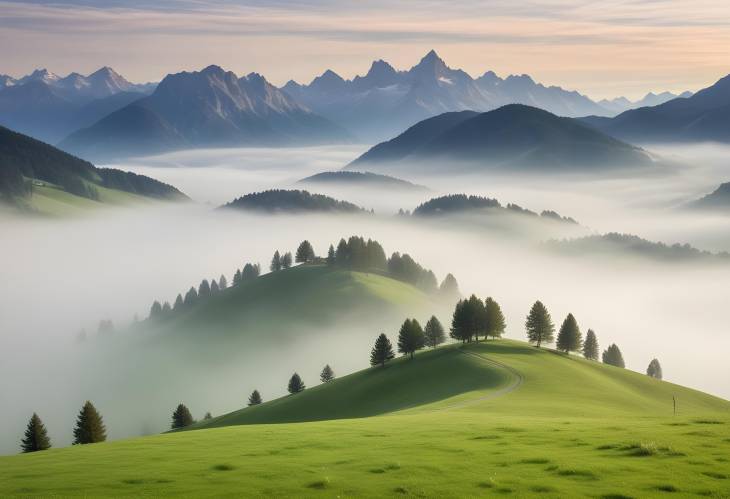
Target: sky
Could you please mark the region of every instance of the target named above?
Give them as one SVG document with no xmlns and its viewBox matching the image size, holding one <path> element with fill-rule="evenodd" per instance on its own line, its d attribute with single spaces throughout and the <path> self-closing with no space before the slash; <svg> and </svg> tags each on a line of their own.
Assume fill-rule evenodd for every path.
<svg viewBox="0 0 730 499">
<path fill-rule="evenodd" d="M 108 64 L 132 81 L 159 81 L 166 73 L 199 69 L 214 63 L 240 74 L 257 71 L 279 86 L 291 78 L 305 83 L 328 68 L 347 78 L 366 72 L 372 60 L 384 59 L 400 70 L 409 68 L 432 48 L 452 67 L 461 68 L 475 77 L 490 69 L 502 76 L 527 73 L 538 81 L 580 91 L 595 99 L 623 95 L 636 99 L 647 92 L 697 90 L 730 73 L 730 3 L 725 0 L 636 0 L 590 1 L 566 0 L 419 0 L 374 0 L 366 2 L 335 0 L 255 0 L 243 1 L 181 0 L 34 0 L 18 2 L 0 0 L 0 46 L 3 52 L 0 73 L 18 77 L 42 66 L 62 75 L 74 71 L 86 74 Z"/>
</svg>

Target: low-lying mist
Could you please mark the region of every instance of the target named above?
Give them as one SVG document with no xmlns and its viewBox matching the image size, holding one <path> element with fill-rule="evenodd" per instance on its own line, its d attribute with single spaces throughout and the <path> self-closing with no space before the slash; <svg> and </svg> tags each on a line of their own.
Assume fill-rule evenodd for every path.
<svg viewBox="0 0 730 499">
<path fill-rule="evenodd" d="M 595 329 L 602 349 L 615 342 L 621 347 L 628 368 L 643 372 L 653 357 L 660 359 L 666 379 L 730 398 L 729 369 L 724 357 L 730 345 L 725 313 L 730 305 L 730 265 L 676 264 L 623 256 L 571 258 L 555 254 L 510 232 L 472 223 L 436 223 L 393 216 L 397 208 L 412 209 L 420 202 L 437 194 L 463 192 L 496 198 L 537 211 L 548 209 L 576 219 L 590 232 L 626 232 L 669 243 L 687 242 L 706 250 L 730 250 L 730 218 L 677 211 L 677 206 L 710 191 L 730 175 L 720 158 L 730 151 L 713 148 L 684 148 L 662 152 L 680 155 L 691 170 L 637 178 L 590 179 L 558 177 L 406 178 L 430 187 L 435 192 L 411 197 L 362 191 L 363 201 L 346 199 L 376 210 L 376 215 L 261 215 L 215 211 L 211 207 L 251 191 L 286 186 L 317 171 L 337 169 L 358 154 L 357 148 L 308 148 L 275 151 L 259 150 L 194 151 L 138 160 L 128 165 L 116 165 L 172 183 L 199 203 L 105 210 L 95 216 L 66 220 L 2 219 L 6 251 L 0 269 L 6 292 L 0 301 L 0 403 L 7 423 L 0 435 L 0 453 L 16 452 L 26 421 L 35 410 L 46 423 L 55 446 L 69 444 L 76 413 L 86 399 L 94 401 L 107 422 L 110 437 L 117 438 L 165 430 L 175 404 L 185 402 L 199 419 L 206 410 L 216 414 L 244 406 L 249 392 L 258 387 L 267 400 L 284 394 L 288 375 L 297 370 L 309 387 L 317 384 L 319 369 L 328 362 L 340 376 L 368 365 L 369 345 L 347 343 L 348 327 L 298 331 L 299 342 L 283 345 L 278 359 L 232 365 L 224 363 L 176 364 L 175 351 L 169 351 L 159 383 L 135 375 L 136 353 L 120 348 L 112 359 L 93 350 L 109 339 L 96 337 L 97 321 L 110 318 L 116 326 L 115 342 L 136 315 L 144 319 L 153 300 L 172 300 L 204 278 L 228 277 L 246 262 L 258 262 L 266 270 L 274 250 L 294 251 L 301 240 L 310 239 L 319 255 L 342 237 L 357 234 L 380 241 L 387 252 L 407 252 L 442 279 L 448 271 L 455 275 L 463 293 L 494 297 L 501 305 L 508 321 L 507 337 L 524 339 L 524 320 L 531 304 L 539 298 L 546 304 L 557 326 L 572 311 L 583 330 Z M 83 327 L 89 335 L 80 345 L 75 338 Z M 394 340 L 398 330 L 384 331 Z M 157 387 L 158 391 L 140 388 L 142 384 Z"/>
</svg>

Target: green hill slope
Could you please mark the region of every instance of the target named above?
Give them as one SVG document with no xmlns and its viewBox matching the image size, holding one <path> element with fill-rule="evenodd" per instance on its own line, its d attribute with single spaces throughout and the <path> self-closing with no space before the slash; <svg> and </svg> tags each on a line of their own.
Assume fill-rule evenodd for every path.
<svg viewBox="0 0 730 499">
<path fill-rule="evenodd" d="M 521 497 L 657 497 L 662 495 L 724 497 L 730 494 L 730 402 L 635 373 L 542 350 L 515 341 L 492 341 L 463 347 L 456 345 L 418 354 L 413 360 L 399 360 L 384 368 L 368 369 L 317 388 L 208 421 L 208 426 L 234 425 L 0 458 L 0 495 L 137 496 L 145 495 L 315 497 L 373 497 L 398 496 L 451 497 L 494 495 Z M 348 419 L 267 425 L 245 423 L 319 419 L 328 416 Z M 677 399 L 678 415 L 673 415 L 672 396 Z"/>
</svg>

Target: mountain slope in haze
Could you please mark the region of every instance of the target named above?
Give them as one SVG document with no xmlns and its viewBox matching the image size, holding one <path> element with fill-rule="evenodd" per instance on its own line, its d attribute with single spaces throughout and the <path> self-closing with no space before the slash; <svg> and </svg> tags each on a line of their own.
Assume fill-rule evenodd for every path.
<svg viewBox="0 0 730 499">
<path fill-rule="evenodd" d="M 250 146 L 285 146 L 349 141 L 349 135 L 342 129 L 305 108 L 267 82 L 262 76 L 254 73 L 240 77 L 217 66 L 210 66 L 198 72 L 184 72 L 166 76 L 150 96 L 136 101 L 87 128 L 75 132 L 61 142 L 60 147 L 83 157 L 103 159 L 158 153 L 180 148 Z"/>
<path fill-rule="evenodd" d="M 234 200 L 222 206 L 221 209 L 255 211 L 273 213 L 356 213 L 363 212 L 363 209 L 351 203 L 320 194 L 312 194 L 305 190 L 270 190 L 248 194 Z"/>
<path fill-rule="evenodd" d="M 627 111 L 613 118 L 604 118 L 593 116 L 583 118 L 584 122 L 597 129 L 616 137 L 638 143 L 667 142 L 695 142 L 708 141 L 730 143 L 730 75 L 721 79 L 713 85 L 698 92 L 688 98 L 678 98 L 653 107 L 645 107 Z"/>
<path fill-rule="evenodd" d="M 201 422 L 201 429 L 0 458 L 6 476 L 0 482 L 0 494 L 12 496 L 21 488 L 42 496 L 105 495 L 113 483 L 116 495 L 182 496 L 197 495 L 226 496 L 242 495 L 287 497 L 334 496 L 383 497 L 415 495 L 427 497 L 468 497 L 490 495 L 525 497 L 583 497 L 726 496 L 730 488 L 727 481 L 729 401 L 633 372 L 514 341 L 492 340 L 464 346 L 453 345 L 419 353 L 411 360 L 402 357 L 381 368 L 362 370 L 322 385 L 309 381 L 307 390 Z M 242 407 L 246 393 L 234 388 L 227 394 L 234 404 Z M 477 465 L 453 466 L 457 456 Z M 253 384 L 271 375 L 267 368 L 259 372 Z M 206 408 L 187 404 L 196 416 Z M 259 426 L 260 421 L 280 423 Z"/>
<path fill-rule="evenodd" d="M 694 94 L 688 90 L 680 94 L 676 94 L 666 91 L 656 94 L 652 92 L 647 93 L 644 97 L 636 101 L 631 101 L 624 97 L 620 97 L 612 99 L 603 99 L 597 103 L 607 109 L 616 115 L 628 110 L 644 107 L 656 106 L 677 98 L 685 98 L 690 97 Z"/>
<path fill-rule="evenodd" d="M 455 116 L 447 115 L 422 122 L 386 143 L 378 144 L 348 165 L 347 169 L 364 168 L 387 172 L 416 169 L 444 173 L 455 170 L 473 171 L 485 168 L 528 168 L 545 171 L 571 170 L 576 171 L 593 171 L 614 168 L 631 168 L 653 165 L 653 160 L 646 151 L 603 134 L 572 118 L 561 118 L 540 109 L 521 105 L 507 105 L 493 111 L 475 115 L 464 113 L 456 116 L 455 125 L 442 127 L 431 125 L 449 121 Z"/>
<path fill-rule="evenodd" d="M 720 185 L 716 190 L 697 200 L 691 203 L 688 207 L 705 210 L 730 211 L 730 182 L 728 182 Z"/>
<path fill-rule="evenodd" d="M 57 189 L 71 195 L 94 201 L 104 201 L 106 190 L 119 191 L 140 196 L 159 199 L 177 200 L 188 199 L 173 187 L 148 177 L 118 170 L 97 168 L 92 164 L 68 154 L 54 147 L 0 126 L 0 196 L 3 200 L 21 204 L 39 190 Z"/>
<path fill-rule="evenodd" d="M 475 79 L 462 70 L 451 68 L 432 50 L 408 71 L 398 71 L 383 60 L 374 61 L 366 75 L 345 80 L 331 70 L 326 71 L 307 86 L 291 81 L 281 89 L 314 111 L 353 131 L 359 138 L 371 141 L 381 141 L 396 134 L 420 121 L 446 112 L 467 110 L 486 111 L 511 103 L 521 103 L 541 107 L 557 114 L 569 116 L 583 116 L 587 114 L 606 114 L 606 110 L 583 95 L 556 87 L 547 87 L 534 82 L 528 75 L 514 76 L 502 79 L 490 71 Z"/>
<path fill-rule="evenodd" d="M 141 85 L 130 83 L 111 68 L 105 67 L 87 76 L 73 73 L 65 77 L 60 77 L 43 69 L 19 79 L 6 81 L 6 86 L 0 85 L 0 125 L 50 143 L 55 143 L 74 131 L 90 125 L 110 113 L 149 93 L 153 88 L 149 85 Z"/>
<path fill-rule="evenodd" d="M 395 177 L 367 172 L 343 171 L 334 171 L 332 172 L 324 172 L 313 175 L 300 180 L 296 183 L 316 186 L 339 185 L 345 187 L 372 188 L 386 190 L 417 191 L 424 191 L 429 190 L 425 187 Z"/>
</svg>

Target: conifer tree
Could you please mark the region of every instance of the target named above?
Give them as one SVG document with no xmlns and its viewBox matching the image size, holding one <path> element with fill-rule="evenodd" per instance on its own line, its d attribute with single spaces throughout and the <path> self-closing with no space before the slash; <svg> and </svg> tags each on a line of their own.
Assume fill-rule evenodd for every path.
<svg viewBox="0 0 730 499">
<path fill-rule="evenodd" d="M 625 368 L 625 363 L 621 352 L 619 348 L 616 344 L 611 344 L 602 354 L 602 359 L 603 363 L 621 368 Z"/>
<path fill-rule="evenodd" d="M 198 289 L 198 296 L 202 298 L 206 297 L 210 295 L 211 291 L 210 285 L 207 279 L 205 279 L 201 281 L 201 282 Z"/>
<path fill-rule="evenodd" d="M 215 294 L 219 292 L 221 290 L 220 289 L 216 280 L 214 279 L 211 280 L 210 288 L 210 292 L 211 294 Z"/>
<path fill-rule="evenodd" d="M 423 348 L 425 341 L 423 330 L 416 319 L 406 319 L 400 329 L 398 339 L 398 351 L 405 355 L 409 355 L 412 360 L 415 351 Z"/>
<path fill-rule="evenodd" d="M 295 256 L 295 261 L 298 263 L 310 263 L 314 261 L 315 257 L 315 253 L 313 248 L 311 244 L 308 240 L 303 240 L 297 249 Z"/>
<path fill-rule="evenodd" d="M 90 401 L 86 401 L 77 418 L 76 426 L 73 431 L 74 439 L 73 444 L 88 444 L 106 441 L 106 430 L 101 416 Z"/>
<path fill-rule="evenodd" d="M 659 361 L 655 358 L 649 364 L 646 372 L 648 376 L 661 380 L 663 376 L 662 369 Z"/>
<path fill-rule="evenodd" d="M 550 315 L 547 309 L 540 301 L 536 301 L 530 311 L 525 324 L 527 334 L 529 341 L 536 344 L 538 348 L 544 343 L 551 343 L 554 339 L 554 332 L 555 328 Z"/>
<path fill-rule="evenodd" d="M 506 328 L 506 322 L 504 316 L 498 303 L 489 296 L 485 301 L 486 331 L 486 336 L 490 336 L 494 339 L 502 337 Z"/>
<path fill-rule="evenodd" d="M 439 287 L 439 290 L 442 295 L 448 299 L 456 299 L 460 297 L 460 293 L 457 281 L 453 275 L 449 273 L 445 277 Z"/>
<path fill-rule="evenodd" d="M 243 269 L 242 274 L 242 281 L 248 281 L 257 278 L 260 274 L 260 268 L 259 264 L 246 263 Z"/>
<path fill-rule="evenodd" d="M 290 252 L 286 252 L 281 258 L 281 266 L 283 269 L 287 269 L 291 267 L 292 265 L 292 255 Z"/>
<path fill-rule="evenodd" d="M 349 249 L 347 243 L 344 238 L 339 241 L 336 251 L 335 256 L 335 260 L 338 265 L 347 266 L 349 263 Z"/>
<path fill-rule="evenodd" d="M 51 447 L 50 439 L 47 434 L 46 428 L 37 414 L 33 413 L 21 442 L 21 448 L 23 453 L 35 452 L 45 450 Z"/>
<path fill-rule="evenodd" d="M 281 270 L 282 266 L 281 258 L 280 254 L 278 250 L 276 250 L 272 258 L 272 260 L 270 265 L 270 269 L 273 273 L 274 272 Z"/>
<path fill-rule="evenodd" d="M 220 291 L 227 289 L 228 285 L 228 283 L 226 277 L 223 275 L 221 275 L 218 282 L 218 286 Z"/>
<path fill-rule="evenodd" d="M 174 303 L 173 308 L 174 311 L 179 311 L 183 308 L 184 304 L 183 298 L 181 294 L 178 294 Z"/>
<path fill-rule="evenodd" d="M 184 304 L 186 308 L 190 308 L 194 305 L 198 298 L 198 295 L 194 287 L 191 287 L 186 294 L 184 300 Z"/>
<path fill-rule="evenodd" d="M 306 388 L 300 376 L 295 372 L 290 379 L 288 385 L 288 390 L 290 394 L 294 394 L 298 393 L 302 391 Z"/>
<path fill-rule="evenodd" d="M 442 325 L 436 316 L 432 316 L 427 322 L 424 328 L 424 333 L 425 345 L 433 348 L 445 341 L 445 333 Z"/>
<path fill-rule="evenodd" d="M 599 346 L 595 332 L 591 329 L 589 329 L 586 334 L 586 337 L 583 346 L 583 354 L 586 359 L 593 360 L 597 361 L 599 357 Z"/>
<path fill-rule="evenodd" d="M 232 282 L 234 286 L 235 286 L 241 283 L 242 281 L 242 274 L 240 270 L 236 270 L 236 271 L 232 279 Z"/>
<path fill-rule="evenodd" d="M 568 353 L 572 351 L 580 351 L 582 347 L 582 336 L 577 321 L 570 312 L 561 325 L 557 339 L 557 349 Z"/>
<path fill-rule="evenodd" d="M 192 425 L 195 422 L 188 408 L 184 404 L 180 403 L 174 411 L 172 415 L 172 420 L 171 429 L 177 429 Z"/>
<path fill-rule="evenodd" d="M 258 390 L 254 390 L 249 397 L 248 402 L 248 406 L 258 405 L 262 403 L 262 398 Z"/>
<path fill-rule="evenodd" d="M 166 316 L 170 314 L 172 310 L 172 308 L 169 302 L 165 301 L 162 307 L 162 309 L 161 311 L 163 316 Z"/>
<path fill-rule="evenodd" d="M 378 366 L 376 365 L 384 366 L 387 361 L 391 360 L 395 357 L 391 343 L 385 334 L 380 334 L 377 339 L 371 351 L 370 362 L 371 366 Z"/>
<path fill-rule="evenodd" d="M 328 364 L 326 365 L 325 365 L 320 375 L 320 378 L 321 382 L 326 383 L 331 381 L 335 379 L 335 375 L 334 372 Z"/>
<path fill-rule="evenodd" d="M 161 315 L 162 311 L 162 307 L 159 301 L 154 301 L 153 305 L 151 307 L 149 317 L 150 319 L 154 319 L 159 317 Z"/>
<path fill-rule="evenodd" d="M 336 259 L 335 251 L 334 247 L 331 243 L 328 250 L 327 261 L 328 266 L 329 265 L 333 265 L 335 263 Z"/>
</svg>

